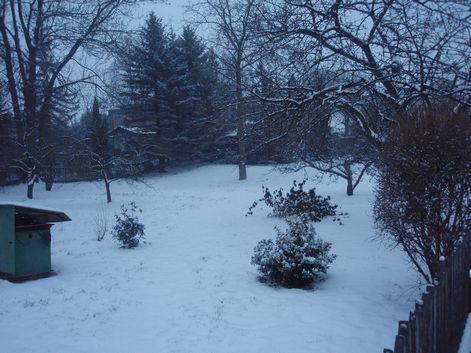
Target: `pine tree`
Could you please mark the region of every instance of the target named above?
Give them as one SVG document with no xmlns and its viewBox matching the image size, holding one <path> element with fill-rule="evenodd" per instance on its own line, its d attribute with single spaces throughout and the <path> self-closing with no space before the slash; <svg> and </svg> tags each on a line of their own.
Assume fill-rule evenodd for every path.
<svg viewBox="0 0 471 353">
<path fill-rule="evenodd" d="M 108 127 L 107 120 L 102 117 L 100 110 L 98 99 L 95 97 L 91 113 L 90 125 L 89 129 L 90 147 L 92 152 L 97 155 L 100 159 L 105 160 L 107 159 L 109 152 Z"/>
<path fill-rule="evenodd" d="M 178 134 L 176 142 L 179 158 L 183 160 L 205 160 L 208 156 L 208 143 L 214 141 L 212 134 L 212 120 L 214 112 L 212 101 L 215 87 L 214 74 L 211 60 L 209 53 L 200 39 L 191 27 L 185 26 L 180 36 L 175 42 L 175 60 L 176 64 L 174 93 L 175 103 L 175 112 L 178 119 Z"/>
<path fill-rule="evenodd" d="M 112 154 L 110 152 L 110 148 L 108 136 L 108 132 L 109 130 L 107 121 L 101 114 L 98 100 L 95 96 L 90 118 L 89 135 L 88 157 L 91 169 L 93 173 L 102 178 L 105 184 L 107 199 L 108 203 L 112 202 L 110 185 L 112 181 L 111 176 L 112 169 L 114 162 Z"/>
<path fill-rule="evenodd" d="M 135 127 L 139 127 L 146 130 L 146 133 L 155 133 L 154 145 L 155 155 L 168 155 L 171 151 L 171 142 L 175 135 L 176 125 L 176 118 L 170 102 L 170 96 L 171 76 L 173 71 L 170 50 L 173 35 L 167 32 L 161 20 L 152 12 L 147 19 L 145 26 L 141 29 L 137 40 L 128 44 L 127 48 L 121 58 L 122 74 L 125 85 L 124 96 L 128 98 L 128 102 L 125 108 L 129 114 L 129 123 Z"/>
</svg>

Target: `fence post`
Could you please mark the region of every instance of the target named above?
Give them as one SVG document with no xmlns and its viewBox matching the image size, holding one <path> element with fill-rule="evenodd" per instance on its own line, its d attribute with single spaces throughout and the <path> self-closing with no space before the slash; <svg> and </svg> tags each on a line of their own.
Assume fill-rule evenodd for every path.
<svg viewBox="0 0 471 353">
<path fill-rule="evenodd" d="M 398 330 L 398 334 L 403 337 L 404 337 L 404 353 L 410 353 L 409 336 L 409 322 L 407 321 L 399 321 Z"/>
<path fill-rule="evenodd" d="M 417 353 L 427 353 L 422 350 L 423 325 L 423 304 L 421 301 L 417 301 L 415 306 L 416 328 L 416 347 Z"/>
<path fill-rule="evenodd" d="M 417 353 L 416 346 L 416 318 L 414 313 L 410 312 L 409 317 L 409 323 L 408 327 L 409 331 L 409 353 Z"/>
<path fill-rule="evenodd" d="M 468 314 L 471 310 L 471 233 L 464 236 L 458 243 L 451 256 L 447 258 L 441 256 L 438 271 L 438 278 L 434 279 L 434 285 L 428 285 L 420 300 L 416 302 L 414 312 L 409 313 L 409 321 L 399 321 L 398 333 L 395 339 L 394 350 L 384 349 L 384 353 L 456 353 L 460 342 L 462 333 Z"/>
<path fill-rule="evenodd" d="M 405 344 L 406 340 L 404 336 L 398 334 L 396 337 L 394 348 L 394 353 L 406 353 L 405 348 Z"/>
</svg>

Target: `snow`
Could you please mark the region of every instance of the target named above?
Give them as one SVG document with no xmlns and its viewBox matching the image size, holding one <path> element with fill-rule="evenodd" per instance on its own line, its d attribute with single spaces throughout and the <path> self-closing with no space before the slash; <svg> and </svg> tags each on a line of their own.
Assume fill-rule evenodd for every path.
<svg viewBox="0 0 471 353">
<path fill-rule="evenodd" d="M 468 316 L 467 321 L 462 338 L 458 353 L 470 353 L 471 351 L 471 312 Z"/>
<path fill-rule="evenodd" d="M 29 202 L 25 202 L 5 201 L 0 201 L 0 207 L 3 206 L 23 207 L 24 208 L 32 209 L 49 212 L 56 213 L 62 213 L 62 211 L 41 205 L 36 202 L 33 201 Z"/>
<path fill-rule="evenodd" d="M 238 170 L 233 166 L 206 166 L 189 170 L 148 177 L 144 183 L 115 182 L 112 186 L 114 201 L 109 205 L 103 204 L 105 188 L 101 182 L 60 184 L 51 192 L 45 192 L 43 185 L 37 186 L 35 202 L 67 213 L 74 221 L 56 225 L 53 229 L 52 260 L 57 276 L 21 284 L 0 281 L 0 333 L 1 351 L 6 353 L 95 352 L 104 353 L 145 352 L 304 353 L 341 353 L 349 351 L 376 353 L 393 344 L 398 320 L 406 318 L 419 291 L 414 286 L 416 277 L 399 251 L 383 248 L 373 237 L 371 185 L 367 181 L 359 186 L 355 196 L 346 197 L 344 183 L 325 181 L 315 187 L 320 193 L 331 196 L 349 216 L 343 220 L 344 226 L 329 219 L 314 225 L 318 235 L 333 244 L 333 252 L 338 255 L 325 281 L 312 290 L 274 288 L 258 282 L 256 270 L 250 263 L 254 246 L 262 239 L 275 236 L 274 226 L 283 227 L 283 221 L 267 216 L 268 210 L 259 207 L 253 216 L 244 216 L 252 202 L 261 196 L 262 184 L 271 188 L 289 188 L 293 179 L 302 180 L 304 174 L 282 174 L 269 167 L 248 166 L 248 181 L 237 181 Z M 109 235 L 101 242 L 95 241 L 95 216 L 105 208 L 111 221 L 120 204 L 134 200 L 143 209 L 142 220 L 146 227 L 146 244 L 134 250 L 121 250 Z M 25 203 L 25 185 L 0 189 L 0 198 Z"/>
<path fill-rule="evenodd" d="M 115 129 L 116 130 L 120 129 L 133 133 L 133 134 L 148 135 L 154 135 L 157 133 L 154 131 L 150 131 L 144 128 L 136 127 L 132 127 L 120 126 Z"/>
</svg>

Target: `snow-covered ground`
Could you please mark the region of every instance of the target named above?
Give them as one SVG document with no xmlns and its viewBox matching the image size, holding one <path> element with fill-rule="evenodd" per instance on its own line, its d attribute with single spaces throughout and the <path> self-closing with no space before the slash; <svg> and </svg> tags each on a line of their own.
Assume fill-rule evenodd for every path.
<svg viewBox="0 0 471 353">
<path fill-rule="evenodd" d="M 249 261 L 258 240 L 274 236 L 273 225 L 283 226 L 281 221 L 267 216 L 267 210 L 259 207 L 251 217 L 244 216 L 251 203 L 260 197 L 262 184 L 272 188 L 289 186 L 294 178 L 301 180 L 303 175 L 282 174 L 267 167 L 248 167 L 249 181 L 237 182 L 237 169 L 233 166 L 208 166 L 146 178 L 144 183 L 129 184 L 123 181 L 112 184 L 114 202 L 104 206 L 104 186 L 100 183 L 79 183 L 56 185 L 53 192 L 47 193 L 38 185 L 33 203 L 65 211 L 74 221 L 53 227 L 53 266 L 58 276 L 20 284 L 0 281 L 0 353 L 76 353 L 165 352 L 238 353 L 342 353 L 346 352 L 377 353 L 392 345 L 397 329 L 397 320 L 407 318 L 409 309 L 416 296 L 415 277 L 401 253 L 387 249 L 372 239 L 373 233 L 371 205 L 372 194 L 369 182 L 362 183 L 353 197 L 345 196 L 345 184 L 325 181 L 316 187 L 320 193 L 329 195 L 348 214 L 343 226 L 328 220 L 315 225 L 319 236 L 333 243 L 333 252 L 338 255 L 325 281 L 312 290 L 274 288 L 258 282 L 256 270 Z M 148 244 L 133 250 L 123 250 L 108 236 L 102 243 L 95 240 L 93 220 L 99 210 L 105 208 L 111 217 L 122 203 L 134 200 L 142 209 Z M 25 201 L 25 185 L 0 189 L 0 200 Z"/>
<path fill-rule="evenodd" d="M 463 334 L 460 346 L 458 352 L 459 353 L 470 353 L 471 351 L 471 314 L 468 314 L 467 322 L 466 323 Z"/>
</svg>

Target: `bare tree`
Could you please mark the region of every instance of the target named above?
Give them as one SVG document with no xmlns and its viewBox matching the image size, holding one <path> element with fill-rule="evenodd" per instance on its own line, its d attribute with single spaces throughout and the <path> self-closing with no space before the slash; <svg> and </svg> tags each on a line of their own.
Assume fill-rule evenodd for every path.
<svg viewBox="0 0 471 353">
<path fill-rule="evenodd" d="M 16 126 L 17 143 L 22 148 L 22 155 L 15 166 L 27 175 L 28 198 L 32 198 L 34 185 L 38 180 L 42 162 L 50 153 L 47 145 L 52 105 L 57 93 L 68 89 L 78 84 L 93 83 L 94 72 L 78 59 L 78 54 L 95 53 L 109 45 L 121 27 L 121 17 L 126 7 L 135 4 L 138 0 L 73 1 L 61 0 L 39 0 L 35 1 L 13 0 L 0 0 L 0 40 L 10 103 Z M 53 58 L 44 75 L 40 76 L 40 52 L 47 47 Z M 81 70 L 72 70 L 78 66 Z M 83 75 L 77 72 L 84 71 Z"/>
<path fill-rule="evenodd" d="M 141 172 L 139 155 L 132 153 L 132 150 L 122 151 L 118 151 L 113 144 L 110 137 L 109 125 L 107 119 L 101 114 L 98 99 L 95 97 L 89 120 L 84 136 L 72 136 L 68 137 L 67 142 L 70 146 L 70 150 L 68 154 L 72 161 L 71 165 L 81 166 L 79 168 L 86 168 L 89 176 L 103 181 L 105 186 L 107 203 L 112 202 L 111 183 L 122 178 L 128 178 L 135 179 Z"/>
<path fill-rule="evenodd" d="M 451 97 L 460 104 L 470 105 L 469 63 L 471 56 L 471 46 L 469 42 L 471 24 L 465 3 L 460 1 L 420 1 L 398 0 L 377 1 L 329 0 L 267 0 L 260 15 L 262 32 L 267 38 L 267 42 L 285 57 L 290 57 L 285 66 L 293 66 L 295 61 L 299 67 L 329 70 L 335 74 L 335 84 L 330 84 L 321 89 L 307 85 L 301 87 L 305 93 L 293 99 L 289 96 L 290 86 L 285 89 L 286 93 L 271 101 L 302 109 L 309 102 L 320 99 L 325 104 L 332 104 L 348 113 L 368 140 L 379 147 L 385 139 L 378 129 L 382 125 L 388 125 L 417 101 L 430 101 L 436 98 Z"/>
<path fill-rule="evenodd" d="M 257 7 L 262 3 L 258 0 L 201 0 L 193 4 L 189 9 L 195 16 L 195 22 L 209 27 L 215 33 L 212 42 L 216 50 L 217 55 L 224 66 L 227 78 L 233 82 L 235 87 L 234 100 L 237 122 L 239 179 L 244 181 L 247 177 L 246 165 L 247 159 L 247 141 L 245 103 L 246 94 L 245 83 L 248 68 L 253 65 L 259 55 L 256 45 L 255 15 Z"/>
<path fill-rule="evenodd" d="M 326 133 L 322 134 L 320 138 L 309 141 L 309 138 L 304 138 L 303 148 L 299 150 L 301 164 L 308 166 L 316 170 L 334 177 L 344 179 L 347 183 L 347 187 L 346 192 L 348 196 L 352 196 L 354 191 L 361 181 L 364 175 L 373 164 L 375 152 L 361 134 L 358 133 L 352 125 L 348 116 L 334 116 L 338 120 L 333 122 L 329 120 Z"/>
</svg>

